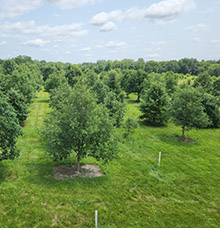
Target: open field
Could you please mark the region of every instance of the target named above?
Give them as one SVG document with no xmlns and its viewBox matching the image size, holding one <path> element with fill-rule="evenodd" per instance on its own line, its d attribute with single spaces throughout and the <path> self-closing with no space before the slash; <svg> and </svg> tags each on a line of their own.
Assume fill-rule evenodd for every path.
<svg viewBox="0 0 220 228">
<path fill-rule="evenodd" d="M 39 92 L 30 107 L 31 111 L 24 127 L 24 136 L 20 137 L 17 145 L 21 152 L 21 156 L 13 161 L 4 161 L 0 163 L 0 228 L 13 227 L 13 228 L 36 227 L 94 227 L 94 213 L 97 209 L 99 213 L 99 227 L 104 228 L 176 227 L 191 227 L 195 228 L 208 227 L 220 227 L 220 130 L 213 129 L 203 130 L 194 130 L 186 132 L 186 136 L 193 138 L 196 143 L 183 143 L 178 140 L 177 135 L 181 135 L 181 129 L 171 124 L 166 127 L 159 128 L 149 127 L 141 125 L 128 140 L 122 139 L 123 129 L 119 129 L 117 133 L 120 139 L 119 150 L 120 148 L 119 158 L 106 165 L 101 164 L 90 158 L 83 160 L 83 163 L 100 165 L 105 176 L 94 178 L 55 180 L 53 176 L 53 167 L 59 164 L 69 164 L 75 161 L 73 157 L 65 161 L 55 163 L 45 156 L 45 149 L 37 133 L 37 129 L 41 127 L 46 114 L 49 110 L 48 106 L 49 96 L 44 92 Z M 135 96 L 131 96 L 130 100 L 128 100 L 127 115 L 136 118 L 139 114 Z M 160 150 L 162 154 L 161 167 L 158 167 L 158 154 Z"/>
</svg>

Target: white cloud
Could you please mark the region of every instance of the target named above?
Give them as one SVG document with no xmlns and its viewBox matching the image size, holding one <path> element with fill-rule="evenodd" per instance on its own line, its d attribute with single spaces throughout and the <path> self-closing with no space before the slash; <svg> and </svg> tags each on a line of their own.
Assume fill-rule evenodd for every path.
<svg viewBox="0 0 220 228">
<path fill-rule="evenodd" d="M 151 41 L 151 43 L 154 47 L 155 46 L 163 45 L 167 42 L 163 41 Z"/>
<path fill-rule="evenodd" d="M 117 42 L 111 41 L 107 43 L 106 42 L 105 47 L 110 48 L 117 48 L 115 49 L 120 48 L 127 48 L 127 44 L 124 42 Z"/>
<path fill-rule="evenodd" d="M 214 39 L 216 40 L 211 40 L 211 43 L 214 44 L 220 44 L 220 39 Z"/>
<path fill-rule="evenodd" d="M 62 9 L 69 9 L 78 7 L 88 4 L 93 4 L 100 1 L 101 0 L 46 0 L 49 2 L 53 4 L 53 3 L 55 4 Z"/>
<path fill-rule="evenodd" d="M 0 29 L 6 33 L 12 34 L 31 35 L 36 34 L 43 37 L 49 37 L 54 39 L 58 41 L 69 40 L 73 38 L 77 38 L 85 36 L 88 34 L 88 31 L 82 29 L 82 24 L 80 23 L 74 23 L 67 25 L 51 26 L 47 25 L 41 26 L 37 25 L 34 21 L 30 21 L 26 22 L 17 22 L 12 24 L 8 24 L 0 25 Z"/>
<path fill-rule="evenodd" d="M 1 43 L 0 41 L 0 46 L 5 46 L 7 43 L 7 41 L 2 41 Z"/>
<path fill-rule="evenodd" d="M 74 8 L 88 4 L 95 4 L 96 2 L 100 2 L 100 0 L 46 0 L 51 3 L 55 3 L 56 5 L 62 9 L 69 9 Z"/>
<path fill-rule="evenodd" d="M 90 53 L 87 53 L 83 56 L 88 57 L 92 57 L 94 55 Z"/>
<path fill-rule="evenodd" d="M 131 8 L 129 9 L 125 12 L 124 17 L 126 19 L 140 19 L 144 18 L 146 9 Z"/>
<path fill-rule="evenodd" d="M 194 26 L 190 26 L 185 29 L 188 30 L 192 32 L 196 32 L 194 33 L 198 32 L 205 31 L 209 29 L 209 26 L 205 24 L 201 23 L 199 24 Z"/>
<path fill-rule="evenodd" d="M 35 39 L 33 40 L 29 40 L 22 43 L 25 45 L 36 47 L 42 47 L 46 45 L 46 44 L 50 42 L 51 41 L 39 39 Z"/>
<path fill-rule="evenodd" d="M 99 30 L 102 31 L 110 31 L 115 29 L 116 25 L 114 23 L 114 28 L 112 23 L 116 21 L 121 21 L 127 19 L 140 19 L 147 18 L 152 20 L 158 24 L 159 25 L 163 25 L 172 22 L 179 16 L 182 14 L 191 10 L 196 7 L 194 0 L 164 0 L 157 3 L 155 3 L 151 5 L 147 8 L 140 9 L 136 8 L 131 8 L 124 12 L 120 10 L 118 10 L 112 11 L 108 13 L 104 12 L 94 15 L 90 21 L 90 24 L 103 27 Z M 105 27 L 110 27 L 110 24 L 113 29 L 108 29 Z"/>
<path fill-rule="evenodd" d="M 161 56 L 157 53 L 152 53 L 154 54 L 149 54 L 144 57 L 151 58 L 157 58 Z"/>
<path fill-rule="evenodd" d="M 118 29 L 117 28 L 117 26 L 112 22 L 110 21 L 108 22 L 101 27 L 100 30 L 100 31 L 105 32 L 109 32 L 110 31 Z"/>
<path fill-rule="evenodd" d="M 28 12 L 37 8 L 40 4 L 42 0 L 33 0 L 27 1 L 29 0 L 3 0 L 1 1 L 0 14 L 0 19 L 13 18 L 15 18 L 23 15 Z"/>
<path fill-rule="evenodd" d="M 144 48 L 143 51 L 146 52 L 151 52 L 153 50 L 150 48 Z"/>
<path fill-rule="evenodd" d="M 111 13 L 102 12 L 94 16 L 93 17 L 90 21 L 90 24 L 100 26 L 105 24 L 111 21 L 112 20 L 121 20 L 122 18 L 122 12 L 121 10 L 118 10 L 114 11 L 109 12 Z"/>
<path fill-rule="evenodd" d="M 193 40 L 195 43 L 198 43 L 202 42 L 202 39 L 198 37 L 194 37 Z"/>
<path fill-rule="evenodd" d="M 91 51 L 91 47 L 84 47 L 86 48 L 81 48 L 80 51 L 85 52 L 90 52 Z"/>
<path fill-rule="evenodd" d="M 192 0 L 166 0 L 156 3 L 152 4 L 151 6 L 146 9 L 145 13 L 145 17 L 150 19 L 162 21 L 168 21 L 176 19 L 178 16 L 185 12 L 187 12 L 195 8 L 195 2 Z"/>
</svg>

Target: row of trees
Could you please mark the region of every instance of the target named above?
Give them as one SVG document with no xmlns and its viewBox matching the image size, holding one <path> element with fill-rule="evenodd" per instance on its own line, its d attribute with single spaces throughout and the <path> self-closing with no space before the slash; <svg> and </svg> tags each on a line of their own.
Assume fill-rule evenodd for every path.
<svg viewBox="0 0 220 228">
<path fill-rule="evenodd" d="M 50 93 L 52 111 L 47 118 L 43 134 L 48 146 L 48 153 L 56 159 L 64 159 L 72 153 L 76 152 L 78 167 L 81 159 L 87 155 L 106 160 L 113 158 L 116 146 L 113 139 L 114 128 L 121 126 L 125 111 L 125 97 L 132 93 L 136 93 L 142 114 L 140 117 L 145 123 L 153 125 L 164 125 L 169 121 L 173 121 L 182 127 L 184 137 L 185 129 L 193 127 L 219 127 L 220 123 L 219 107 L 220 99 L 220 79 L 218 69 L 220 65 L 218 61 L 199 61 L 192 59 L 185 59 L 177 61 L 157 62 L 152 61 L 146 62 L 142 59 L 135 61 L 126 59 L 121 61 L 99 61 L 95 63 L 86 63 L 77 65 L 58 63 L 47 63 L 43 61 L 33 61 L 30 57 L 20 56 L 15 59 L 0 61 L 0 87 L 2 108 L 1 115 L 6 117 L 1 119 L 1 136 L 0 155 L 5 158 L 10 156 L 2 156 L 3 152 L 9 154 L 4 148 L 7 143 L 8 137 L 4 137 L 6 131 L 12 126 L 17 126 L 10 143 L 14 149 L 12 158 L 18 154 L 15 148 L 16 137 L 22 132 L 18 122 L 23 123 L 28 113 L 28 107 L 37 89 L 44 85 L 45 90 Z M 127 119 L 124 126 L 126 130 L 125 137 L 138 125 L 131 119 Z M 11 114 L 11 125 L 3 125 Z M 188 73 L 194 74 L 199 76 L 193 76 Z M 188 69 L 184 71 L 184 67 Z"/>
<path fill-rule="evenodd" d="M 198 128 L 220 128 L 220 113 L 219 109 L 220 105 L 220 80 L 218 79 L 213 82 L 211 76 L 206 72 L 200 74 L 193 82 L 189 80 L 185 83 L 177 84 L 177 81 L 170 81 L 170 80 L 167 74 L 156 77 L 152 80 L 147 80 L 143 89 L 140 109 L 143 114 L 139 117 L 142 119 L 148 124 L 155 125 L 164 125 L 170 120 L 177 124 L 182 126 L 182 137 L 185 138 L 185 129 L 189 129 L 193 127 Z"/>
<path fill-rule="evenodd" d="M 17 137 L 22 134 L 22 129 L 19 125 L 23 125 L 27 117 L 28 113 L 28 108 L 35 93 L 40 87 L 42 83 L 41 74 L 40 70 L 37 64 L 32 61 L 30 57 L 19 57 L 9 60 L 1 60 L 0 63 L 0 160 L 11 159 L 19 155 L 19 151 L 15 147 Z"/>
<path fill-rule="evenodd" d="M 165 73 L 169 71 L 176 73 L 185 75 L 188 74 L 197 76 L 201 73 L 207 71 L 209 75 L 219 77 L 220 75 L 220 60 L 216 61 L 203 61 L 205 60 L 200 61 L 193 59 L 185 58 L 178 61 L 174 60 L 157 62 L 155 61 L 149 61 L 145 62 L 141 57 L 136 61 L 129 59 L 124 59 L 120 61 L 116 60 L 115 61 L 107 60 L 99 60 L 95 63 L 83 63 L 78 65 L 83 73 L 89 69 L 93 69 L 96 74 L 99 74 L 103 72 L 107 72 L 113 70 L 121 71 L 128 70 L 142 70 L 147 73 Z M 38 65 L 42 73 L 45 82 L 49 75 L 55 72 L 59 71 L 64 72 L 69 67 L 69 63 L 64 64 L 60 62 L 52 63 L 48 63 L 45 61 L 35 61 Z"/>
<path fill-rule="evenodd" d="M 220 127 L 219 101 L 220 83 L 220 78 L 214 78 L 206 71 L 201 73 L 196 78 L 188 74 L 186 78 L 181 74 L 175 73 L 171 71 L 161 74 L 157 73 L 148 73 L 141 69 L 115 69 L 107 71 L 103 71 L 97 74 L 94 67 L 83 69 L 76 65 L 69 64 L 64 68 L 58 68 L 49 75 L 45 81 L 45 88 L 51 95 L 51 103 L 52 111 L 46 123 L 46 128 L 43 133 L 44 137 L 48 143 L 48 152 L 56 159 L 62 159 L 67 157 L 71 152 L 75 151 L 77 158 L 79 171 L 79 163 L 82 158 L 89 155 L 93 156 L 99 159 L 109 159 L 114 156 L 114 150 L 109 146 L 113 144 L 110 136 L 112 132 L 111 122 L 113 126 L 119 127 L 124 115 L 124 97 L 132 93 L 136 93 L 138 98 L 137 101 L 141 101 L 140 105 L 140 109 L 142 113 L 140 117 L 145 123 L 156 126 L 160 125 L 164 125 L 171 120 L 182 127 L 182 137 L 185 138 L 185 129 L 189 129 L 193 127 L 201 128 L 206 127 Z M 127 119 L 124 126 L 127 130 L 125 137 L 138 125 L 131 119 Z M 103 114 L 101 119 L 99 113 L 93 112 L 98 106 Z M 99 127 L 106 121 L 107 128 L 103 127 L 104 133 Z M 88 113 L 92 113 L 92 121 Z M 100 137 L 101 142 L 95 137 Z M 101 148 L 104 153 L 99 153 Z"/>
</svg>

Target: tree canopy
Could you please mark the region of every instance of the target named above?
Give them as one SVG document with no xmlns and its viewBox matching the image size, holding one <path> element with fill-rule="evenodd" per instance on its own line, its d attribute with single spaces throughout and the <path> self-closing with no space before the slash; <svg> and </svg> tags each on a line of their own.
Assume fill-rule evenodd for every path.
<svg viewBox="0 0 220 228">
<path fill-rule="evenodd" d="M 107 161 L 115 156 L 116 150 L 115 142 L 113 139 L 113 124 L 109 116 L 108 111 L 103 104 L 97 104 L 95 96 L 84 86 L 81 86 L 77 84 L 66 93 L 65 102 L 53 108 L 45 123 L 45 129 L 43 132 L 44 139 L 46 140 L 48 153 L 55 159 L 65 159 L 73 152 L 75 152 L 77 159 L 77 170 L 80 171 L 80 160 L 86 156 L 90 156 Z"/>
<path fill-rule="evenodd" d="M 205 109 L 202 103 L 202 96 L 201 92 L 197 89 L 189 86 L 185 86 L 185 87 L 178 90 L 174 95 L 174 97 L 172 103 L 172 115 L 174 123 L 181 126 L 182 128 L 182 138 L 185 138 L 185 129 L 197 128 L 204 127 L 208 126 L 209 122 L 209 119 L 207 115 L 204 110 Z"/>
<path fill-rule="evenodd" d="M 13 108 L 7 101 L 7 100 L 0 90 L 0 161 L 8 159 L 13 159 L 18 156 L 19 156 L 19 152 L 17 148 L 16 147 L 16 140 L 18 136 L 22 135 L 22 130 L 18 122 L 18 119 L 16 118 L 16 114 Z"/>
</svg>

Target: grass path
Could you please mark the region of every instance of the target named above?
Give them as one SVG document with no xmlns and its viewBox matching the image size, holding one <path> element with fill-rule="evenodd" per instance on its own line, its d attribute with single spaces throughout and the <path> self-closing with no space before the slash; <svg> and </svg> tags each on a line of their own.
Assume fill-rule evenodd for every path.
<svg viewBox="0 0 220 228">
<path fill-rule="evenodd" d="M 119 146 L 120 150 L 119 158 L 104 166 L 99 162 L 106 176 L 88 179 L 55 180 L 52 175 L 55 163 L 45 156 L 45 150 L 37 133 L 37 129 L 41 127 L 46 114 L 49 110 L 48 105 L 48 94 L 44 92 L 39 92 L 30 108 L 30 113 L 24 128 L 24 136 L 20 137 L 17 145 L 21 152 L 21 156 L 13 161 L 4 161 L 0 163 L 0 228 L 66 227 L 85 228 L 94 226 L 94 211 L 99 210 L 99 228 L 141 228 L 186 227 L 201 228 L 220 227 L 220 129 L 198 130 L 187 131 L 187 136 L 196 139 L 196 143 L 190 144 L 179 142 L 176 136 L 181 134 L 180 128 L 172 125 L 162 128 L 157 128 L 142 126 L 131 136 L 130 140 L 124 140 L 120 138 L 123 130 L 119 128 L 117 133 L 120 140 Z M 127 108 L 127 116 L 136 117 L 140 114 L 132 96 Z M 158 152 L 162 151 L 161 168 L 157 166 Z M 73 158 L 58 163 L 73 163 Z M 84 163 L 96 163 L 91 159 L 85 159 Z"/>
</svg>

